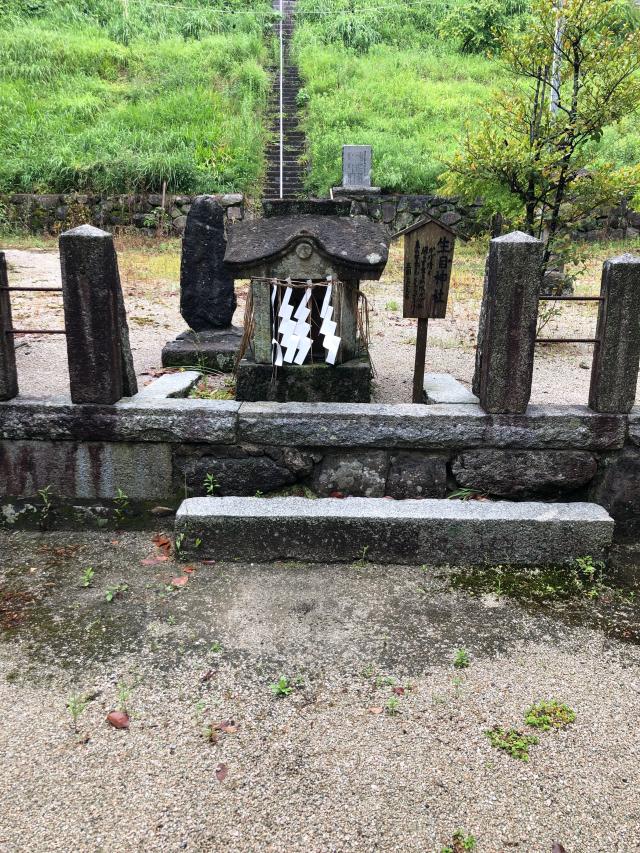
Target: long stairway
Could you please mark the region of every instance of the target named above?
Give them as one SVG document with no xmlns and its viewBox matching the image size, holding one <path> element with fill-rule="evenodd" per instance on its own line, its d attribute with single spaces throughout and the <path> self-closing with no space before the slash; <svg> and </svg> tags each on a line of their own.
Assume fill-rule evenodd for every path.
<svg viewBox="0 0 640 853">
<path fill-rule="evenodd" d="M 299 161 L 304 152 L 304 134 L 299 127 L 298 116 L 297 98 L 301 83 L 296 66 L 290 62 L 290 45 L 294 27 L 295 0 L 282 0 L 283 21 L 282 28 L 282 124 L 280 118 L 281 94 L 280 68 L 279 64 L 275 69 L 270 108 L 273 120 L 270 128 L 274 139 L 267 145 L 267 170 L 264 191 L 264 198 L 296 198 L 304 193 L 304 168 Z M 280 11 L 280 0 L 274 0 L 273 8 Z M 280 38 L 280 22 L 276 26 L 276 36 Z"/>
</svg>

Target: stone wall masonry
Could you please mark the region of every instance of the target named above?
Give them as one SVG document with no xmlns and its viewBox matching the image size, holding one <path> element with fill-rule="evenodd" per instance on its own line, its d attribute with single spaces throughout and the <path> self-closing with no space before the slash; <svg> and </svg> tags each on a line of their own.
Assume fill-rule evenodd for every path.
<svg viewBox="0 0 640 853">
<path fill-rule="evenodd" d="M 68 398 L 33 400 L 20 398 L 0 404 L 0 515 L 11 516 L 3 507 L 35 497 L 38 490 L 49 486 L 58 499 L 112 502 L 119 488 L 133 499 L 175 508 L 181 496 L 205 494 L 205 477 L 213 475 L 215 495 L 254 495 L 293 487 L 310 488 L 323 497 L 337 492 L 346 495 L 397 498 L 442 498 L 458 487 L 472 488 L 495 497 L 588 500 L 601 503 L 616 517 L 619 535 L 640 539 L 640 408 L 627 416 L 595 413 L 583 406 L 530 406 L 524 415 L 487 415 L 475 404 L 396 405 L 243 403 L 160 397 L 160 393 L 187 393 L 194 378 L 192 373 L 178 381 L 159 380 L 157 392 L 150 385 L 135 397 L 110 406 L 70 403 Z"/>
<path fill-rule="evenodd" d="M 111 231 L 118 228 L 133 227 L 150 237 L 159 232 L 181 235 L 185 229 L 187 215 L 196 196 L 190 195 L 166 194 L 164 201 L 161 193 L 132 194 L 113 196 L 103 196 L 92 194 L 73 193 L 69 194 L 24 194 L 0 195 L 0 227 L 4 225 L 34 233 L 57 234 L 86 223 Z M 213 196 L 224 208 L 227 221 L 243 220 L 245 213 L 245 197 L 239 193 L 228 193 Z"/>
</svg>

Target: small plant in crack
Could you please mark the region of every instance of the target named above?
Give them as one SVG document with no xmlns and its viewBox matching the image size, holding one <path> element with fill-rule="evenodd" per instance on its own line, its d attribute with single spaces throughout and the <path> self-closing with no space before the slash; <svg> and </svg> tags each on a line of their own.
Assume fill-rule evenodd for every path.
<svg viewBox="0 0 640 853">
<path fill-rule="evenodd" d="M 67 709 L 72 719 L 74 733 L 78 735 L 78 721 L 80 717 L 85 710 L 90 700 L 85 696 L 78 694 L 69 697 L 66 704 Z"/>
<path fill-rule="evenodd" d="M 279 697 L 287 697 L 293 692 L 294 688 L 289 677 L 281 674 L 277 681 L 270 685 L 270 689 L 274 696 Z"/>
<path fill-rule="evenodd" d="M 111 603 L 116 599 L 121 597 L 129 588 L 127 583 L 121 582 L 120 584 L 114 585 L 108 587 L 105 594 L 105 598 L 106 602 Z"/>
<path fill-rule="evenodd" d="M 95 571 L 92 566 L 88 566 L 83 572 L 81 576 L 81 585 L 83 588 L 87 588 L 91 587 L 95 575 Z"/>
<path fill-rule="evenodd" d="M 115 508 L 114 513 L 116 520 L 120 522 L 125 519 L 129 506 L 129 497 L 121 488 L 117 488 L 116 495 L 113 500 Z"/>
<path fill-rule="evenodd" d="M 441 853 L 467 853 L 476 849 L 476 840 L 474 836 L 470 834 L 468 836 L 463 830 L 459 829 L 453 833 L 451 844 L 441 848 Z"/>
<path fill-rule="evenodd" d="M 207 473 L 204 478 L 203 485 L 205 491 L 208 496 L 214 496 L 216 492 L 220 489 L 219 483 L 214 475 L 210 473 Z"/>
</svg>

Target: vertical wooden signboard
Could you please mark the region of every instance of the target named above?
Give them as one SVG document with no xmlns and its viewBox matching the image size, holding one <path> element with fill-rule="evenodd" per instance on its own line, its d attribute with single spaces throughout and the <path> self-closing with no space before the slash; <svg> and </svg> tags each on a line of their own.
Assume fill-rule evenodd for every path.
<svg viewBox="0 0 640 853">
<path fill-rule="evenodd" d="M 418 319 L 416 350 L 412 399 L 414 403 L 422 403 L 428 326 L 428 320 L 445 318 L 456 234 L 452 229 L 432 218 L 425 218 L 399 232 L 395 236 L 404 235 L 404 280 L 403 317 Z"/>
</svg>

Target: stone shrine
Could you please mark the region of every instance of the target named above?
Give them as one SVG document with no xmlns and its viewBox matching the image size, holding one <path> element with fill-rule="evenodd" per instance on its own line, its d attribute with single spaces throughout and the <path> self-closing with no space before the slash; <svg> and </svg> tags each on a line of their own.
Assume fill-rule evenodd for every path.
<svg viewBox="0 0 640 853">
<path fill-rule="evenodd" d="M 365 402 L 370 400 L 371 367 L 363 334 L 362 311 L 366 316 L 366 301 L 360 291 L 360 280 L 378 280 L 387 264 L 389 239 L 386 228 L 363 218 L 326 215 L 280 216 L 237 224 L 230 228 L 225 264 L 239 278 L 251 278 L 251 315 L 248 319 L 249 348 L 238 367 L 236 396 L 237 400 L 320 401 Z"/>
<path fill-rule="evenodd" d="M 332 191 L 334 196 L 340 196 L 344 191 L 351 194 L 360 192 L 368 194 L 380 194 L 380 187 L 371 187 L 372 153 L 371 145 L 342 145 L 342 187 L 334 187 Z"/>
</svg>

